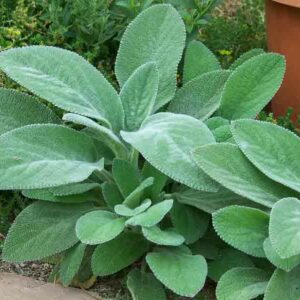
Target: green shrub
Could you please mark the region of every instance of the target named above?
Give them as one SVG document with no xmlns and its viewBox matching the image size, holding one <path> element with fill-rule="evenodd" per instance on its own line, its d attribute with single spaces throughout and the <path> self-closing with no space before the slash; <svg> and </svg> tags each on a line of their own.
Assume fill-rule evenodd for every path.
<svg viewBox="0 0 300 300">
<path fill-rule="evenodd" d="M 230 121 L 242 118 L 254 118 L 276 93 L 281 84 L 285 69 L 284 59 L 281 55 L 255 50 L 242 56 L 227 70 L 222 70 L 215 56 L 200 42 L 192 41 L 186 49 L 183 65 L 182 87 L 177 89 L 177 71 L 185 45 L 186 34 L 184 24 L 179 14 L 171 5 L 161 4 L 146 9 L 128 26 L 122 37 L 114 69 L 120 87 L 117 92 L 98 70 L 77 54 L 56 47 L 34 46 L 10 49 L 0 53 L 0 68 L 10 77 L 34 94 L 67 112 L 61 120 L 54 112 L 35 97 L 9 89 L 0 89 L 0 171 L 0 190 L 20 190 L 27 198 L 38 200 L 21 212 L 10 229 L 3 250 L 3 259 L 10 262 L 18 262 L 44 259 L 56 255 L 59 261 L 51 278 L 58 278 L 65 285 L 71 284 L 73 280 L 84 281 L 93 276 L 106 276 L 128 269 L 127 285 L 134 299 L 166 299 L 163 285 L 180 296 L 193 297 L 204 287 L 207 275 L 215 281 L 233 265 L 253 267 L 253 262 L 243 253 L 225 245 L 209 227 L 211 213 L 225 206 L 243 202 L 242 197 L 221 187 L 218 182 L 199 169 L 192 155 L 194 149 L 207 144 L 220 145 L 216 142 L 231 141 Z M 278 188 L 270 201 L 263 196 L 256 201 L 268 204 L 286 190 Z M 261 212 L 262 223 L 266 216 Z M 238 262 L 232 260 L 237 256 Z"/>
</svg>

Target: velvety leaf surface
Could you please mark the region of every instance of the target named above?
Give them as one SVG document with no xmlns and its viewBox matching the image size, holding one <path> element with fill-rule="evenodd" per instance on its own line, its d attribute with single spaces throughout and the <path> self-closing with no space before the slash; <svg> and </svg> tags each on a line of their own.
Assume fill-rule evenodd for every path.
<svg viewBox="0 0 300 300">
<path fill-rule="evenodd" d="M 270 262 L 278 268 L 282 269 L 287 272 L 291 271 L 292 269 L 300 263 L 300 255 L 298 255 L 283 259 L 279 255 L 275 250 L 271 243 L 269 238 L 267 238 L 264 243 L 264 249 L 266 256 Z"/>
<path fill-rule="evenodd" d="M 300 201 L 295 198 L 284 198 L 275 204 L 271 212 L 270 217 L 270 228 L 269 226 L 270 240 L 272 245 L 281 258 L 288 258 L 300 254 Z"/>
<path fill-rule="evenodd" d="M 148 242 L 141 235 L 130 232 L 124 232 L 116 238 L 104 244 L 98 245 L 93 254 L 92 259 L 92 267 L 94 275 L 100 276 L 104 276 L 113 274 L 125 268 L 133 263 L 141 257 L 148 249 Z"/>
<path fill-rule="evenodd" d="M 262 173 L 254 166 L 248 160 L 239 149 L 236 145 L 225 143 L 221 144 L 208 145 L 198 148 L 194 153 L 195 160 L 202 170 L 206 172 L 211 177 L 228 189 L 241 196 L 268 207 L 272 207 L 277 201 L 288 195 L 295 195 L 294 191 L 271 180 Z"/>
<path fill-rule="evenodd" d="M 263 243 L 268 235 L 268 230 L 269 218 L 268 214 L 258 209 L 239 206 L 229 206 L 218 211 L 213 214 L 213 224 L 214 228 L 220 237 L 226 242 L 237 249 L 256 257 L 266 257 L 263 248 Z"/>
<path fill-rule="evenodd" d="M 200 41 L 191 41 L 188 45 L 185 54 L 184 60 L 183 83 L 185 84 L 195 78 L 208 72 L 219 70 L 221 67 L 219 62 L 215 55 Z"/>
<path fill-rule="evenodd" d="M 204 284 L 207 273 L 207 265 L 205 259 L 201 256 L 188 254 L 177 248 L 171 248 L 156 252 L 148 253 L 146 257 L 146 261 L 157 279 L 161 281 L 165 286 L 180 296 L 193 297 L 201 290 Z"/>
<path fill-rule="evenodd" d="M 73 279 L 79 270 L 80 268 L 81 263 L 83 259 L 86 247 L 86 245 L 81 243 L 79 243 L 67 251 L 60 265 L 59 274 L 59 278 L 63 285 L 66 286 L 70 285 Z"/>
<path fill-rule="evenodd" d="M 113 239 L 117 236 L 124 230 L 125 226 L 125 218 L 119 218 L 116 214 L 106 211 L 100 210 L 90 212 L 84 215 L 77 221 L 76 226 L 76 234 L 79 240 L 83 243 L 91 245 L 99 244 L 107 242 Z"/>
<path fill-rule="evenodd" d="M 216 292 L 217 298 L 219 300 L 249 300 L 254 299 L 260 295 L 264 294 L 270 277 L 268 273 L 263 270 L 255 268 L 234 268 L 225 273 L 221 278 L 218 284 Z"/>
<path fill-rule="evenodd" d="M 34 124 L 53 123 L 60 124 L 61 120 L 46 106 L 33 97 L 24 93 L 13 90 L 1 88 L 0 91 L 0 134 L 2 134 L 13 129 L 25 126 L 26 125 Z"/>
<path fill-rule="evenodd" d="M 133 131 L 138 129 L 143 121 L 150 115 L 153 109 L 157 95 L 159 82 L 159 76 L 157 68 L 155 62 L 149 62 L 138 67 L 132 74 L 125 83 L 121 90 L 120 95 L 121 100 L 123 105 L 125 116 L 125 124 L 124 129 L 127 131 Z"/>
<path fill-rule="evenodd" d="M 236 60 L 231 65 L 229 68 L 231 70 L 233 70 L 240 66 L 245 62 L 254 57 L 261 54 L 265 53 L 263 49 L 259 49 L 260 48 L 256 49 L 251 49 L 251 50 L 244 53 Z"/>
<path fill-rule="evenodd" d="M 254 263 L 252 261 L 249 256 L 242 252 L 232 248 L 227 248 L 219 251 L 218 256 L 208 263 L 208 277 L 217 282 L 220 280 L 221 276 L 229 270 L 233 268 L 240 267 L 254 267 Z"/>
<path fill-rule="evenodd" d="M 152 206 L 146 211 L 138 215 L 132 217 L 126 221 L 126 225 L 135 226 L 151 227 L 159 223 L 164 217 L 171 209 L 173 205 L 173 200 L 165 200 L 161 202 Z"/>
<path fill-rule="evenodd" d="M 240 120 L 233 123 L 232 130 L 235 139 L 240 148 L 250 161 L 259 169 L 270 178 L 295 190 L 300 192 L 300 162 L 299 158 L 300 148 L 300 138 L 291 132 L 279 126 L 270 123 L 251 120 Z"/>
<path fill-rule="evenodd" d="M 171 220 L 173 225 L 178 232 L 183 235 L 187 244 L 191 244 L 195 242 L 204 235 L 209 225 L 210 218 L 208 214 L 206 214 L 195 208 L 182 204 L 175 202 L 171 211 Z"/>
<path fill-rule="evenodd" d="M 146 199 L 137 207 L 132 209 L 127 206 L 123 204 L 116 205 L 114 208 L 115 213 L 121 216 L 130 217 L 137 215 L 143 212 L 151 206 L 151 204 L 152 204 L 150 199 Z"/>
<path fill-rule="evenodd" d="M 159 113 L 150 117 L 143 123 L 141 128 L 135 132 L 121 132 L 122 137 L 135 148 L 156 168 L 171 178 L 190 187 L 202 190 L 215 191 L 218 185 L 213 181 L 202 171 L 198 168 L 192 156 L 191 151 L 200 146 L 215 142 L 213 135 L 206 126 L 200 121 L 186 115 L 167 113 Z"/>
<path fill-rule="evenodd" d="M 51 187 L 85 180 L 93 171 L 97 170 L 101 171 L 103 167 L 103 160 L 99 160 L 95 146 L 92 140 L 86 135 L 63 126 L 46 124 L 39 125 L 37 124 L 18 128 L 6 133 L 0 137 L 0 189 L 27 189 Z"/>
<path fill-rule="evenodd" d="M 43 202 L 36 202 L 23 210 L 17 217 L 10 229 L 4 244 L 3 253 L 3 260 L 10 262 L 17 262 L 38 260 L 43 258 L 48 257 L 63 251 L 75 245 L 78 241 L 75 231 L 75 225 L 78 218 L 85 213 L 94 207 L 90 204 L 63 204 Z"/>
<path fill-rule="evenodd" d="M 98 190 L 100 189 L 100 185 L 98 183 L 90 182 L 85 182 L 81 183 L 77 183 L 65 185 L 60 186 L 48 189 L 56 196 L 64 196 L 80 194 L 90 191 L 95 189 Z"/>
<path fill-rule="evenodd" d="M 150 273 L 144 273 L 137 269 L 133 269 L 128 275 L 127 280 L 127 286 L 129 290 L 133 300 L 142 300 L 140 299 L 147 300 L 167 300 L 164 289 L 160 282 Z"/>
<path fill-rule="evenodd" d="M 32 92 L 59 107 L 65 110 L 84 115 L 100 120 L 111 125 L 116 131 L 120 130 L 123 124 L 124 115 L 120 99 L 114 89 L 98 70 L 81 57 L 75 53 L 65 50 L 59 48 L 43 46 L 32 46 L 28 47 L 16 48 L 1 52 L 0 57 L 0 67 L 7 75 Z"/>
<path fill-rule="evenodd" d="M 280 300 L 284 299 L 293 300 L 298 300 L 300 296 L 300 284 L 299 280 L 300 274 L 300 266 L 297 267 L 290 272 L 286 272 L 279 269 L 275 270 L 267 287 L 264 300 Z"/>
<path fill-rule="evenodd" d="M 158 226 L 155 226 L 151 227 L 142 227 L 142 231 L 144 236 L 147 240 L 151 242 L 159 245 L 172 246 L 179 246 L 184 243 L 185 240 L 183 236 L 178 233 L 172 228 L 161 230 Z"/>
<path fill-rule="evenodd" d="M 210 130 L 213 131 L 220 127 L 225 125 L 229 125 L 230 123 L 230 121 L 221 117 L 217 116 L 213 116 L 205 121 L 205 123 Z"/>
<path fill-rule="evenodd" d="M 109 208 L 110 207 L 112 209 L 117 205 L 122 203 L 124 200 L 124 199 L 118 188 L 116 184 L 107 182 L 106 182 L 102 184 L 102 193 L 105 201 Z"/>
<path fill-rule="evenodd" d="M 270 53 L 266 53 L 254 57 L 245 62 L 232 73 L 225 86 L 222 96 L 220 108 L 217 112 L 219 116 L 232 120 L 243 118 L 255 118 L 258 113 L 262 110 L 275 94 L 281 85 L 285 71 L 285 62 L 282 55 Z"/>
<path fill-rule="evenodd" d="M 230 72 L 225 70 L 218 71 L 210 72 L 199 76 L 190 81 L 177 91 L 174 98 L 168 107 L 168 111 L 176 113 L 186 114 L 194 117 L 200 120 L 205 120 L 213 114 L 218 108 L 220 104 L 221 99 L 221 95 L 224 85 L 230 74 Z"/>
<path fill-rule="evenodd" d="M 179 14 L 171 5 L 162 4 L 153 6 L 145 10 L 136 17 L 130 24 L 124 32 L 117 57 L 115 71 L 120 86 L 122 86 L 136 69 L 140 66 L 148 62 L 155 62 L 157 66 L 159 75 L 159 85 L 157 98 L 154 108 L 156 110 L 172 99 L 174 95 L 176 87 L 177 66 L 181 58 L 185 42 L 185 26 Z"/>
</svg>

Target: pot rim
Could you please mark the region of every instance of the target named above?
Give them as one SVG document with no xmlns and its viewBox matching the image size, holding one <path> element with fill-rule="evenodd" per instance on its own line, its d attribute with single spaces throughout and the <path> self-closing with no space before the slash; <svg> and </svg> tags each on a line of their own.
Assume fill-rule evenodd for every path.
<svg viewBox="0 0 300 300">
<path fill-rule="evenodd" d="M 284 5 L 290 6 L 298 8 L 300 8 L 300 0 L 272 0 L 275 2 L 280 3 Z"/>
</svg>

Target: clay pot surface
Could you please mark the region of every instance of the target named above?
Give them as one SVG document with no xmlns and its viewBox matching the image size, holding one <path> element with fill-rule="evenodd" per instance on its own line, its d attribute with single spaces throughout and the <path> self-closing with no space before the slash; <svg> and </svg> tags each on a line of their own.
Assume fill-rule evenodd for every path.
<svg viewBox="0 0 300 300">
<path fill-rule="evenodd" d="M 276 117 L 284 115 L 289 107 L 293 107 L 294 111 L 294 122 L 296 119 L 296 114 L 300 113 L 300 0 L 266 0 L 266 20 L 269 51 L 276 52 L 282 54 L 286 57 L 287 67 L 286 74 L 282 86 L 272 101 L 271 108 Z"/>
</svg>

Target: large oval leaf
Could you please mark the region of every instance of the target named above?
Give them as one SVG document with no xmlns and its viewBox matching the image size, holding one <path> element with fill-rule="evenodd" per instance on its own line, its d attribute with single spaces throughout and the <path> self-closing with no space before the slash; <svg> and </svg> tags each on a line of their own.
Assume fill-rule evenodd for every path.
<svg viewBox="0 0 300 300">
<path fill-rule="evenodd" d="M 276 203 L 273 208 L 271 212 L 270 219 L 270 226 L 269 230 L 271 243 L 275 250 L 279 254 L 281 258 L 288 258 L 300 254 L 300 201 L 295 198 L 285 198 Z"/>
<path fill-rule="evenodd" d="M 106 211 L 98 210 L 96 211 L 90 212 L 84 215 L 77 221 L 76 226 L 76 234 L 79 240 L 83 243 L 91 245 L 99 244 L 107 242 L 113 239 L 117 236 L 124 230 L 125 226 L 125 218 L 119 218 L 116 214 Z"/>
<path fill-rule="evenodd" d="M 44 125 L 30 125 L 13 130 L 0 136 L 0 189 L 28 189 L 43 188 L 57 186 L 85 180 L 94 170 L 103 170 L 103 159 L 99 160 L 96 148 L 91 138 L 84 134 L 63 126 L 46 124 Z"/>
<path fill-rule="evenodd" d="M 22 211 L 18 216 L 10 229 L 5 242 L 3 250 L 3 260 L 11 262 L 17 262 L 37 260 L 54 255 L 71 247 L 78 242 L 75 231 L 75 225 L 78 218 L 85 213 L 94 207 L 90 204 L 63 204 L 44 202 L 36 202 Z"/>
<path fill-rule="evenodd" d="M 124 129 L 128 131 L 133 131 L 138 129 L 143 121 L 151 114 L 157 96 L 159 81 L 159 76 L 157 68 L 155 62 L 150 62 L 143 65 L 136 69 L 126 82 L 122 88 L 120 93 L 120 97 L 123 105 L 125 116 L 125 122 Z"/>
<path fill-rule="evenodd" d="M 237 249 L 242 251 L 250 255 L 258 257 L 266 257 L 263 248 L 263 244 L 268 235 L 269 218 L 268 214 L 260 210 L 253 208 L 238 206 L 229 206 L 218 211 L 213 214 L 213 226 L 220 237 L 226 242 Z"/>
<path fill-rule="evenodd" d="M 92 267 L 94 275 L 100 276 L 104 276 L 113 274 L 125 268 L 133 263 L 141 257 L 148 249 L 149 245 L 147 241 L 139 234 L 131 232 L 124 232 L 116 238 L 106 243 L 99 245 L 95 250 L 92 257 Z"/>
<path fill-rule="evenodd" d="M 215 142 L 213 135 L 206 126 L 202 122 L 191 117 L 190 116 L 170 113 L 159 113 L 150 117 L 143 123 L 141 128 L 135 132 L 121 132 L 122 137 L 142 154 L 152 165 L 163 173 L 175 180 L 196 189 L 211 191 L 215 191 L 218 185 L 214 182 L 202 171 L 198 168 L 192 156 L 191 151 L 200 146 Z"/>
<path fill-rule="evenodd" d="M 153 6 L 140 13 L 136 19 L 129 25 L 123 35 L 117 57 L 115 70 L 119 84 L 123 86 L 132 73 L 140 66 L 151 61 L 156 62 L 159 75 L 159 87 L 156 102 L 154 108 L 157 109 L 172 99 L 174 95 L 176 87 L 176 81 L 177 67 L 181 57 L 185 42 L 185 26 L 178 12 L 170 5 L 163 4 Z"/>
<path fill-rule="evenodd" d="M 184 61 L 183 80 L 184 84 L 201 75 L 211 71 L 220 70 L 221 66 L 217 58 L 202 42 L 198 41 L 191 41 L 188 45 L 185 54 Z"/>
<path fill-rule="evenodd" d="M 32 124 L 53 123 L 57 124 L 61 123 L 60 119 L 46 106 L 33 97 L 24 93 L 12 90 L 6 89 L 0 89 L 0 134 L 2 134 L 13 129 L 21 127 Z"/>
<path fill-rule="evenodd" d="M 234 122 L 232 126 L 232 130 L 235 140 L 243 152 L 254 165 L 270 178 L 295 190 L 300 192 L 300 162 L 299 158 L 300 148 L 300 138 L 291 132 L 279 126 L 270 123 L 251 120 L 240 120 Z"/>
<path fill-rule="evenodd" d="M 176 113 L 180 113 L 190 115 L 196 118 L 201 120 L 205 120 L 213 114 L 218 108 L 220 104 L 221 95 L 224 85 L 230 74 L 230 72 L 225 70 L 216 71 L 207 73 L 199 76 L 190 81 L 177 91 L 174 98 L 171 102 L 168 108 L 168 111 Z"/>
<path fill-rule="evenodd" d="M 55 105 L 65 110 L 95 118 L 109 124 L 118 132 L 122 127 L 124 115 L 120 99 L 114 89 L 98 70 L 77 54 L 60 48 L 41 46 L 31 46 L 6 50 L 0 53 L 0 68 L 10 77 L 37 95 L 49 101 Z"/>
<path fill-rule="evenodd" d="M 232 70 L 234 70 L 248 60 L 258 55 L 265 53 L 263 49 L 257 48 L 253 48 L 255 49 L 251 49 L 251 50 L 244 53 L 230 65 L 229 69 Z"/>
<path fill-rule="evenodd" d="M 201 290 L 205 282 L 207 271 L 207 265 L 205 259 L 200 255 L 192 255 L 184 252 L 177 248 L 172 249 L 168 249 L 157 252 L 148 253 L 146 257 L 147 263 L 157 279 L 161 281 L 165 286 L 177 294 L 182 296 L 193 297 Z"/>
<path fill-rule="evenodd" d="M 220 144 L 208 145 L 198 148 L 194 153 L 195 160 L 201 168 L 204 171 L 215 180 L 230 190 L 257 203 L 261 204 L 268 207 L 272 207 L 275 202 L 287 196 L 293 196 L 297 194 L 294 191 L 280 184 L 278 184 L 267 177 L 251 164 L 235 144 L 221 143 Z"/>
<path fill-rule="evenodd" d="M 265 106 L 273 97 L 281 85 L 285 71 L 285 62 L 283 56 L 277 54 L 270 53 L 266 54 L 261 54 L 250 59 L 236 69 L 229 78 L 225 86 L 220 107 L 217 114 L 227 119 L 233 120 L 241 118 L 254 118 Z"/>
</svg>

